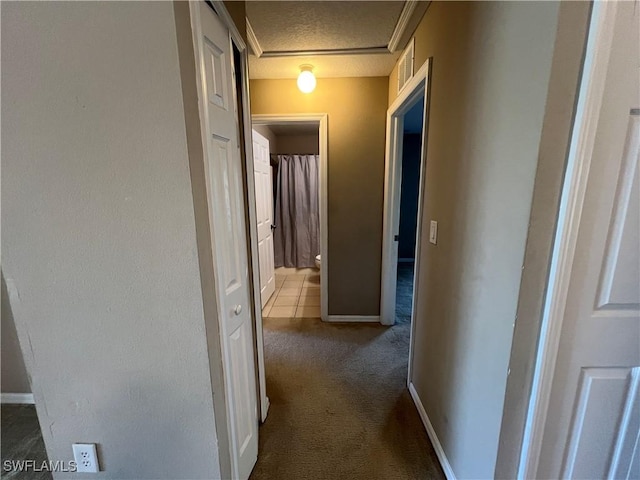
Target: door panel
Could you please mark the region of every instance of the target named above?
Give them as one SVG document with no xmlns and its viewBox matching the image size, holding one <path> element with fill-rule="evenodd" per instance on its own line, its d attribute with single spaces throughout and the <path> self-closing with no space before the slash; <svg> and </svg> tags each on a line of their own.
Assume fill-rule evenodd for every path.
<svg viewBox="0 0 640 480">
<path fill-rule="evenodd" d="M 269 141 L 253 129 L 254 172 L 256 196 L 256 208 L 258 232 L 258 240 L 261 287 L 261 302 L 263 308 L 275 290 L 275 274 L 272 225 L 273 221 L 272 173 L 270 164 Z"/>
<path fill-rule="evenodd" d="M 564 478 L 606 478 L 609 470 L 612 448 L 617 443 L 620 418 L 615 415 L 611 415 L 611 411 L 622 412 L 628 403 L 631 384 L 637 369 L 625 368 L 583 368 L 578 389 L 577 404 L 566 462 Z M 599 438 L 601 442 L 593 442 L 593 438 Z"/>
<path fill-rule="evenodd" d="M 640 372 L 640 201 L 638 187 L 640 143 L 640 11 L 633 2 L 615 2 L 606 6 L 612 10 L 613 36 L 600 111 L 590 119 L 597 125 L 578 233 L 549 405 L 536 478 L 639 478 L 637 445 L 639 417 L 638 376 Z"/>
<path fill-rule="evenodd" d="M 248 356 L 252 356 L 252 352 L 246 348 L 251 346 L 251 325 L 244 321 L 230 336 L 231 365 L 242 364 Z M 240 412 L 250 411 L 252 407 L 250 397 L 242 392 L 251 391 L 251 384 L 255 383 L 255 378 L 249 376 L 250 372 L 246 369 L 232 369 L 233 385 L 240 386 L 232 391 L 233 397 L 233 406 Z M 250 416 L 244 415 L 237 415 L 236 430 L 238 451 L 238 455 L 241 459 L 245 453 L 251 446 L 250 444 L 254 438 L 254 420 Z"/>
<path fill-rule="evenodd" d="M 228 30 L 211 9 L 203 2 L 198 2 L 202 36 L 200 43 L 202 79 L 205 96 L 203 102 L 206 107 L 205 129 L 208 137 L 205 167 L 207 179 L 211 234 L 213 245 L 222 345 L 232 466 L 233 478 L 247 479 L 257 459 L 258 439 L 258 421 L 250 295 L 242 164 L 239 146 L 239 137 L 234 84 L 231 43 Z"/>
<path fill-rule="evenodd" d="M 599 294 L 598 309 L 611 310 L 621 309 L 626 310 L 640 310 L 640 291 L 634 287 L 634 281 L 640 277 L 640 262 L 630 262 L 624 260 L 632 258 L 637 252 L 640 241 L 640 217 L 637 206 L 640 205 L 640 171 L 638 167 L 638 163 L 640 148 L 640 112 L 629 113 L 626 142 L 622 160 L 622 166 L 617 188 L 614 212 L 609 230 L 609 237 L 604 257 L 604 266 Z"/>
<path fill-rule="evenodd" d="M 212 173 L 212 182 L 211 189 L 217 196 L 217 200 L 213 205 L 217 228 L 215 234 L 217 242 L 216 248 L 224 252 L 233 252 L 234 254 L 223 255 L 220 259 L 220 264 L 223 268 L 219 280 L 224 288 L 227 295 L 231 294 L 233 289 L 241 287 L 243 283 L 242 274 L 240 265 L 241 257 L 234 252 L 242 237 L 240 230 L 244 228 L 244 224 L 239 224 L 242 220 L 235 213 L 241 206 L 237 204 L 235 193 L 239 187 L 235 174 L 233 153 L 228 147 L 228 140 L 223 140 L 212 138 L 212 154 L 210 169 Z"/>
</svg>

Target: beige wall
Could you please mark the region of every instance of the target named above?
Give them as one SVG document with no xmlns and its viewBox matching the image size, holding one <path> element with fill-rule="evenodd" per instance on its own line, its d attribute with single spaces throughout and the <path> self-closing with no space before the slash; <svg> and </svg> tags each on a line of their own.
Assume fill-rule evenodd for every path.
<svg viewBox="0 0 640 480">
<path fill-rule="evenodd" d="M 416 31 L 416 70 L 429 57 L 433 57 L 423 226 L 418 295 L 416 299 L 415 354 L 411 378 L 457 478 L 490 478 L 494 475 L 512 339 L 537 165 L 539 154 L 559 11 L 558 2 L 433 2 Z M 427 243 L 430 219 L 438 220 L 438 245 Z M 390 102 L 395 98 L 396 70 L 390 76 Z M 562 163 L 562 154 L 554 159 Z"/>
<path fill-rule="evenodd" d="M 0 334 L 1 338 L 1 393 L 30 393 L 31 391 L 28 376 L 19 344 L 10 303 L 3 273 L 1 281 L 1 330 Z"/>
<path fill-rule="evenodd" d="M 226 8 L 244 40 L 246 41 L 246 2 L 242 0 L 224 0 L 224 5 Z"/>
<path fill-rule="evenodd" d="M 385 130 L 388 83 L 388 77 L 370 77 L 366 78 L 348 78 L 318 79 L 316 90 L 310 94 L 303 94 L 297 88 L 295 79 L 271 80 L 252 80 L 250 85 L 252 114 L 328 113 L 328 161 L 329 315 L 379 315 L 381 256 Z"/>
<path fill-rule="evenodd" d="M 173 3 L 101 2 L 39 3 L 2 3 L 2 265 L 15 322 L 29 372 L 49 459 L 71 461 L 73 442 L 96 442 L 103 472 L 94 478 L 138 479 L 143 478 L 220 478 L 212 383 L 199 266 L 194 209 Z M 57 479 L 77 477 L 72 474 L 56 474 Z"/>
<path fill-rule="evenodd" d="M 319 154 L 319 136 L 312 134 L 296 134 L 292 135 L 278 135 L 277 139 L 278 153 L 285 154 Z"/>
</svg>

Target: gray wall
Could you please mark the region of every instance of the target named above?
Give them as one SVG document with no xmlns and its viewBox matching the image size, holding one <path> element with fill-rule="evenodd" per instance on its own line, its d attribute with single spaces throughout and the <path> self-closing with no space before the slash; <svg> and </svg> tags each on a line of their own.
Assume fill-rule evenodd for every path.
<svg viewBox="0 0 640 480">
<path fill-rule="evenodd" d="M 427 57 L 433 57 L 420 276 L 416 301 L 415 354 L 411 378 L 457 478 L 492 478 L 495 469 L 508 366 L 533 190 L 558 19 L 559 3 L 491 2 L 464 3 L 433 2 L 416 32 L 416 58 L 419 66 Z M 429 219 L 439 220 L 438 245 L 428 243 Z"/>
<path fill-rule="evenodd" d="M 269 144 L 270 154 L 274 154 L 277 153 L 277 137 L 270 128 L 266 125 L 254 125 L 252 128 L 262 135 L 268 140 L 269 140 Z"/>
<path fill-rule="evenodd" d="M 282 134 L 277 136 L 277 143 L 278 153 L 285 154 L 314 154 L 319 155 L 319 134 L 290 134 L 284 135 Z"/>
<path fill-rule="evenodd" d="M 7 290 L 3 274 L 2 273 L 1 284 L 1 330 L 0 334 L 1 338 L 1 393 L 31 393 L 28 376 L 19 344 Z"/>
<path fill-rule="evenodd" d="M 201 285 L 174 13 L 172 3 L 105 2 L 39 3 L 2 3 L 2 259 L 10 297 L 12 310 L 28 367 L 49 459 L 71 461 L 73 442 L 96 442 L 103 472 L 94 478 L 217 478 L 220 474 L 210 366 Z"/>
</svg>

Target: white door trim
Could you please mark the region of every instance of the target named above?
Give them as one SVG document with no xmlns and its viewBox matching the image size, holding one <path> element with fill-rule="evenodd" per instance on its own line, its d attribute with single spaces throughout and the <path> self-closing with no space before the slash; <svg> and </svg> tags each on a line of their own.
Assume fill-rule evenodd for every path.
<svg viewBox="0 0 640 480">
<path fill-rule="evenodd" d="M 395 319 L 397 257 L 394 238 L 399 222 L 401 179 L 403 116 L 420 96 L 424 95 L 424 102 L 418 202 L 414 274 L 408 370 L 407 382 L 409 386 L 412 372 L 415 324 L 416 293 L 418 289 L 420 267 L 423 207 L 426 178 L 426 167 L 428 120 L 429 86 L 431 59 L 427 60 L 405 87 L 387 111 L 387 118 L 383 224 L 383 239 L 381 289 L 380 323 L 384 325 L 394 325 Z"/>
<path fill-rule="evenodd" d="M 256 359 L 258 377 L 259 407 L 261 423 L 266 420 L 270 403 L 266 391 L 266 378 L 264 356 L 264 343 L 263 338 L 260 281 L 257 222 L 253 164 L 252 126 L 250 111 L 249 77 L 248 68 L 247 49 L 241 51 L 242 89 L 242 116 L 244 133 L 245 165 L 247 192 L 248 224 L 250 255 L 250 264 L 253 293 L 253 310 L 255 339 Z"/>
<path fill-rule="evenodd" d="M 249 277 L 251 281 L 253 290 L 252 296 L 254 325 L 261 328 L 254 328 L 254 358 L 256 366 L 256 380 L 258 408 L 258 419 L 265 421 L 269 406 L 269 400 L 266 394 L 266 379 L 265 375 L 261 309 L 259 298 L 260 293 L 259 272 L 256 268 L 258 255 L 257 236 L 252 226 L 256 225 L 255 198 L 255 191 L 251 188 L 247 188 L 246 205 L 246 212 L 249 218 L 246 227 L 249 253 L 248 258 L 249 267 L 251 271 Z M 238 50 L 240 54 L 240 65 L 235 65 L 236 74 L 241 74 L 241 92 L 242 112 L 238 112 L 238 121 L 242 122 L 242 132 L 245 156 L 245 169 L 247 176 L 248 185 L 253 185 L 253 151 L 252 147 L 249 85 L 248 56 L 246 45 L 233 20 L 222 0 L 212 0 L 211 5 L 223 24 L 228 28 L 231 42 Z M 200 18 L 199 9 L 194 5 L 199 0 L 190 0 L 190 6 L 192 26 L 194 30 L 194 47 L 196 55 L 199 50 L 197 38 L 200 33 Z M 202 83 L 201 74 L 196 74 L 198 94 L 202 99 Z M 206 116 L 199 104 L 201 125 L 205 126 Z M 203 151 L 207 152 L 207 142 L 203 139 Z M 229 442 L 228 451 L 232 456 L 232 446 Z M 226 424 L 230 420 L 227 412 Z M 227 439 L 231 443 L 231 435 Z M 232 476 L 236 476 L 236 472 L 232 472 Z M 233 461 L 231 467 L 233 471 Z"/>
<path fill-rule="evenodd" d="M 597 126 L 602 101 L 611 45 L 613 40 L 615 15 L 617 7 L 616 2 L 594 2 L 590 23 L 582 77 L 558 216 L 558 224 L 556 232 L 544 307 L 533 381 L 519 463 L 517 479 L 535 478 L 537 473 L 542 441 L 548 410 L 570 280 L 582 210 L 589 173 Z"/>
<path fill-rule="evenodd" d="M 328 264 L 329 260 L 328 251 L 328 178 L 327 174 L 328 152 L 328 114 L 319 114 L 260 114 L 252 115 L 253 125 L 285 125 L 305 123 L 310 124 L 317 124 L 319 128 L 320 183 L 319 194 L 319 209 L 321 237 L 320 242 L 321 266 L 320 272 L 321 298 L 321 319 L 328 322 Z M 260 313 L 260 335 L 262 339 L 262 322 Z"/>
<path fill-rule="evenodd" d="M 222 21 L 228 28 L 233 42 L 241 53 L 246 52 L 246 44 L 236 25 L 226 7 L 223 0 L 210 0 L 212 6 Z"/>
<path fill-rule="evenodd" d="M 245 166 L 247 185 L 248 232 L 250 253 L 249 260 L 253 290 L 254 327 L 255 337 L 255 351 L 257 371 L 257 379 L 260 421 L 265 422 L 270 404 L 266 391 L 266 377 L 264 359 L 264 346 L 262 324 L 262 314 L 260 298 L 260 278 L 259 273 L 257 223 L 255 196 L 255 189 L 250 187 L 255 184 L 253 169 L 252 121 L 251 117 L 248 63 L 248 53 L 245 42 L 222 0 L 212 0 L 212 6 L 223 22 L 229 28 L 232 41 L 240 52 L 241 62 L 239 69 L 242 76 L 242 124 L 244 132 Z"/>
</svg>

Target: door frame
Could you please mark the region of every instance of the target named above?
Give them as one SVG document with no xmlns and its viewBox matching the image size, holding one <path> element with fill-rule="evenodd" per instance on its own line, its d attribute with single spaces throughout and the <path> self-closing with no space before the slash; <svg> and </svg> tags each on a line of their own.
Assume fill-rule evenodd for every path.
<svg viewBox="0 0 640 480">
<path fill-rule="evenodd" d="M 557 358 L 560 346 L 560 339 L 568 295 L 572 267 L 595 139 L 598 115 L 602 104 L 607 68 L 613 36 L 617 6 L 616 2 L 594 2 L 590 20 L 585 57 L 570 145 L 565 176 L 563 183 L 551 262 L 545 296 L 533 378 L 517 474 L 518 479 L 534 478 L 537 473 Z"/>
<path fill-rule="evenodd" d="M 387 111 L 385 159 L 382 262 L 381 279 L 380 323 L 384 325 L 395 325 L 395 312 L 398 257 L 394 252 L 396 232 L 399 226 L 402 161 L 402 147 L 404 115 L 420 97 L 424 96 L 421 154 L 420 165 L 420 177 L 418 191 L 418 203 L 412 304 L 410 349 L 408 379 L 411 374 L 414 328 L 415 304 L 420 268 L 420 258 L 423 218 L 423 205 L 426 171 L 427 139 L 430 71 L 432 63 L 430 57 L 409 81 Z"/>
<path fill-rule="evenodd" d="M 266 391 L 266 378 L 264 358 L 264 345 L 262 325 L 262 313 L 260 299 L 260 284 L 258 252 L 257 221 L 253 166 L 252 124 L 250 102 L 250 95 L 247 45 L 222 0 L 209 0 L 213 8 L 225 25 L 229 28 L 232 41 L 240 53 L 241 64 L 237 68 L 242 77 L 241 82 L 242 87 L 240 92 L 242 105 L 241 120 L 241 126 L 243 133 L 245 157 L 244 164 L 247 185 L 245 198 L 248 220 L 246 227 L 249 245 L 249 262 L 251 287 L 253 304 L 255 361 L 257 376 L 259 420 L 265 422 L 270 404 Z"/>
<path fill-rule="evenodd" d="M 411 381 L 415 335 L 415 309 L 421 263 L 421 251 L 426 173 L 431 67 L 433 59 L 429 58 L 406 84 L 403 90 L 389 108 L 387 114 L 384 195 L 382 268 L 381 285 L 380 324 L 392 326 L 395 322 L 395 313 L 398 258 L 393 249 L 395 232 L 399 225 L 402 163 L 402 146 L 404 115 L 415 103 L 420 96 L 424 96 L 422 135 L 418 197 L 414 274 L 412 297 L 411 321 L 407 381 L 408 387 Z"/>
<path fill-rule="evenodd" d="M 328 155 L 328 114 L 324 113 L 316 114 L 255 114 L 251 116 L 252 125 L 261 125 L 265 126 L 274 125 L 312 124 L 318 126 L 319 132 L 319 205 L 320 229 L 320 253 L 321 257 L 320 280 L 321 312 L 322 321 L 328 321 L 328 265 L 329 261 L 328 250 L 328 187 L 327 183 L 328 177 L 327 171 Z M 256 329 L 260 331 L 260 336 L 262 340 L 262 315 L 261 310 L 257 319 Z M 257 225 L 257 218 L 255 214 L 255 203 L 253 217 L 249 217 L 252 225 Z M 259 301 L 260 290 L 258 286 L 257 297 Z"/>
<path fill-rule="evenodd" d="M 208 4 L 207 8 L 211 8 L 229 31 L 229 40 L 233 56 L 233 46 L 239 51 L 240 62 L 239 66 L 233 59 L 234 75 L 240 75 L 241 91 L 234 91 L 240 98 L 242 111 L 236 114 L 239 131 L 239 148 L 244 151 L 243 168 L 253 180 L 252 159 L 253 155 L 252 144 L 251 128 L 249 91 L 248 53 L 246 44 L 222 0 L 189 0 L 190 23 L 193 37 L 193 51 L 196 58 L 196 86 L 198 94 L 198 106 L 201 129 L 206 125 L 205 116 L 201 102 L 203 87 L 198 61 L 199 55 L 199 40 L 201 33 L 201 18 L 198 4 Z M 260 305 L 255 305 L 255 296 L 256 280 L 259 289 L 259 277 L 256 277 L 257 253 L 257 238 L 251 228 L 251 222 L 246 218 L 252 215 L 255 220 L 255 191 L 248 187 L 245 192 L 245 225 L 247 241 L 247 253 L 248 267 L 251 272 L 248 276 L 250 297 L 254 313 L 251 319 L 255 327 L 256 312 L 261 313 Z M 225 398 L 224 408 L 213 406 L 216 417 L 216 423 L 228 426 L 218 431 L 218 442 L 221 473 L 236 478 L 237 474 L 232 460 L 234 453 L 229 427 L 230 418 L 229 407 L 226 402 L 227 394 L 226 380 L 222 379 L 224 391 L 221 396 Z M 264 371 L 264 360 L 262 331 L 253 328 L 254 344 L 251 352 L 256 370 L 256 398 L 258 410 L 256 417 L 256 423 L 265 417 L 269 404 L 266 394 Z M 206 131 L 202 138 L 202 151 L 207 153 Z M 220 357 L 221 371 L 226 371 L 224 354 Z M 236 83 L 234 78 L 234 90 L 236 90 Z M 218 341 L 223 342 L 221 336 Z"/>
</svg>

